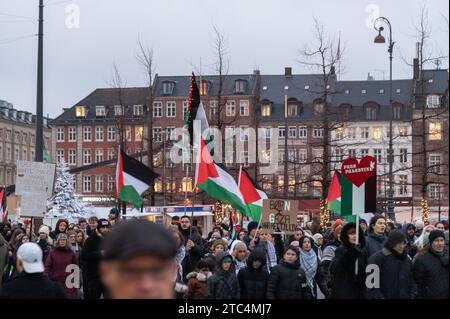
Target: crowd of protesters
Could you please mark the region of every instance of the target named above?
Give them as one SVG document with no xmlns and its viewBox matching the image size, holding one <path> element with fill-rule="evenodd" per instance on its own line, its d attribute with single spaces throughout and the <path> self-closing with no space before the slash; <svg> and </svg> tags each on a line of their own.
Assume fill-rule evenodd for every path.
<svg viewBox="0 0 450 319">
<path fill-rule="evenodd" d="M 121 221 L 117 209 L 112 209 L 107 219 L 81 218 L 75 224 L 61 218 L 52 231 L 47 225 L 40 226 L 38 234 L 33 234 L 29 225 L 2 223 L 0 231 L 0 268 L 3 274 L 0 289 L 0 298 L 83 298 L 87 299 L 114 298 L 251 299 L 430 299 L 449 298 L 448 257 L 448 222 L 431 221 L 429 225 L 406 223 L 402 225 L 390 221 L 381 215 L 376 215 L 368 222 L 361 218 L 359 225 L 339 219 L 332 221 L 323 230 L 317 221 L 308 222 L 304 227 L 298 226 L 294 234 L 287 236 L 262 230 L 255 221 L 248 222 L 246 228 L 237 233 L 224 224 L 215 226 L 207 235 L 189 216 L 172 219 L 171 225 L 165 227 L 140 219 Z M 78 266 L 78 277 L 69 269 Z"/>
</svg>

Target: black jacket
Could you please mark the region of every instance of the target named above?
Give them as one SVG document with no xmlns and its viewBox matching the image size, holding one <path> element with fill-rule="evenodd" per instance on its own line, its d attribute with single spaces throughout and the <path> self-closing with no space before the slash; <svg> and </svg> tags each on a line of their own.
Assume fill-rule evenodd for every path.
<svg viewBox="0 0 450 319">
<path fill-rule="evenodd" d="M 21 273 L 20 275 L 3 285 L 0 291 L 0 299 L 68 299 L 63 289 L 58 283 L 51 280 L 42 273 L 29 274 L 25 273 Z"/>
<path fill-rule="evenodd" d="M 307 282 L 305 272 L 300 267 L 298 259 L 295 263 L 288 263 L 283 260 L 281 260 L 279 264 L 272 268 L 269 278 L 266 295 L 267 299 L 312 299 L 313 296 Z"/>
<path fill-rule="evenodd" d="M 386 236 L 378 236 L 373 233 L 371 233 L 366 237 L 365 242 L 366 244 L 365 249 L 367 253 L 367 256 L 370 257 L 377 252 L 382 250 L 387 239 Z"/>
<path fill-rule="evenodd" d="M 413 274 L 418 290 L 418 298 L 431 299 L 449 299 L 449 266 L 448 268 L 449 259 L 449 255 L 440 256 L 430 249 L 423 255 L 416 258 L 413 267 Z"/>
<path fill-rule="evenodd" d="M 65 233 L 66 231 L 67 233 L 67 229 L 69 224 L 67 220 L 65 219 L 59 219 L 56 224 L 55 228 L 56 229 L 49 233 L 51 239 L 56 240 L 57 236 L 60 232 L 59 230 L 59 226 L 61 222 L 65 222 L 67 226 Z"/>
<path fill-rule="evenodd" d="M 265 255 L 258 251 L 253 251 L 247 259 L 247 267 L 241 269 L 239 272 L 237 277 L 239 282 L 241 299 L 265 299 L 269 274 L 265 267 L 266 261 Z M 258 260 L 262 262 L 261 268 L 256 269 L 252 267 L 252 262 Z"/>
<path fill-rule="evenodd" d="M 239 286 L 235 272 L 234 268 L 232 267 L 227 271 L 222 270 L 222 261 L 226 258 L 232 259 L 231 255 L 225 252 L 221 252 L 216 258 L 216 266 L 215 270 L 214 275 L 208 278 L 207 285 L 207 290 L 205 298 L 210 299 L 240 299 L 240 291 Z"/>
<path fill-rule="evenodd" d="M 82 249 L 80 259 L 80 264 L 83 265 L 83 272 L 84 277 L 88 280 L 100 280 L 99 269 L 99 263 L 101 259 L 101 245 L 103 238 L 97 232 L 93 232 L 90 237 L 87 238 Z"/>
<path fill-rule="evenodd" d="M 368 288 L 368 297 L 371 299 L 410 299 L 415 297 L 415 286 L 412 274 L 412 261 L 405 251 L 403 255 L 399 256 L 396 252 L 385 247 L 381 250 L 370 257 L 368 261 L 369 266 L 373 264 L 379 266 L 379 273 L 380 277 L 379 288 Z M 368 276 L 372 275 L 375 273 L 368 273 Z"/>
<path fill-rule="evenodd" d="M 341 233 L 341 237 L 342 245 L 337 248 L 335 252 L 335 257 L 331 264 L 332 288 L 330 297 L 333 299 L 365 299 L 366 297 L 365 273 L 367 264 L 367 254 L 364 249 L 365 245 L 365 241 L 364 234 L 361 228 L 359 234 L 359 244 L 356 246 L 350 243 L 348 237 L 347 233 L 350 228 L 355 227 L 354 222 L 353 225 L 350 223 L 344 226 Z M 355 275 L 355 268 L 356 260 L 358 260 L 358 273 Z"/>
<path fill-rule="evenodd" d="M 204 247 L 202 237 L 195 231 L 193 229 L 191 235 L 189 227 L 187 230 L 181 229 L 180 232 L 182 233 L 184 240 L 184 246 L 189 239 L 193 241 L 195 245 L 188 252 L 186 249 L 186 255 L 182 263 L 184 275 L 182 276 L 185 278 L 187 274 L 195 270 L 197 264 L 202 257 L 206 254 L 206 250 Z"/>
<path fill-rule="evenodd" d="M 325 290 L 330 290 L 333 285 L 333 277 L 331 273 L 331 266 L 334 259 L 336 250 L 341 244 L 341 242 L 334 238 L 333 234 L 329 234 L 329 239 L 323 248 L 322 253 L 322 259 L 319 265 L 317 270 L 318 274 L 322 277 L 328 289 Z M 322 291 L 325 295 L 329 294 L 329 291 Z"/>
</svg>

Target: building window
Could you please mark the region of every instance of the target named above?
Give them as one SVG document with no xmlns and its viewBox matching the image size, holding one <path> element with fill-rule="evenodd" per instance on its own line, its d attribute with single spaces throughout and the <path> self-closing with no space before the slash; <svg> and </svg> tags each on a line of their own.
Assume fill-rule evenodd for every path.
<svg viewBox="0 0 450 319">
<path fill-rule="evenodd" d="M 382 135 L 382 128 L 378 127 L 375 127 L 373 130 L 373 138 L 379 140 L 381 139 Z"/>
<path fill-rule="evenodd" d="M 317 115 L 319 115 L 323 113 L 324 111 L 324 104 L 322 103 L 317 103 L 315 104 L 314 105 L 314 113 Z"/>
<path fill-rule="evenodd" d="M 107 159 L 110 160 L 111 160 L 115 158 L 115 150 L 114 148 L 110 148 L 109 150 L 108 148 L 108 152 Z"/>
<path fill-rule="evenodd" d="M 369 128 L 367 127 L 362 127 L 361 130 L 361 137 L 362 139 L 366 139 L 369 138 Z"/>
<path fill-rule="evenodd" d="M 356 153 L 356 149 L 349 149 L 348 152 L 348 157 L 355 158 L 357 157 Z"/>
<path fill-rule="evenodd" d="M 76 127 L 69 127 L 69 142 L 74 142 L 76 141 L 76 137 L 77 129 Z"/>
<path fill-rule="evenodd" d="M 11 148 L 12 147 L 8 146 L 6 148 L 6 161 L 9 162 L 11 161 Z"/>
<path fill-rule="evenodd" d="M 227 101 L 226 104 L 226 116 L 229 117 L 234 117 L 236 114 L 236 110 L 235 101 L 233 100 L 231 101 Z"/>
<path fill-rule="evenodd" d="M 361 92 L 362 94 L 366 94 L 367 92 L 367 90 L 366 89 L 362 89 Z"/>
<path fill-rule="evenodd" d="M 429 140 L 441 140 L 442 138 L 442 131 L 441 133 L 442 128 L 441 123 L 429 123 Z"/>
<path fill-rule="evenodd" d="M 104 139 L 104 130 L 102 126 L 96 126 L 96 135 L 95 140 L 98 141 L 103 141 Z"/>
<path fill-rule="evenodd" d="M 114 112 L 115 116 L 123 116 L 124 114 L 124 109 L 122 105 L 118 105 L 114 106 Z"/>
<path fill-rule="evenodd" d="M 401 93 L 401 89 L 399 88 L 397 88 L 396 91 L 397 95 L 399 93 Z"/>
<path fill-rule="evenodd" d="M 86 142 L 90 142 L 92 139 L 92 128 L 89 126 L 84 126 L 83 129 L 83 140 Z"/>
<path fill-rule="evenodd" d="M 153 140 L 156 142 L 162 142 L 162 128 L 160 127 L 153 127 L 153 132 L 152 137 L 153 135 Z"/>
<path fill-rule="evenodd" d="M 133 115 L 136 116 L 143 116 L 143 105 L 134 105 L 133 108 Z"/>
<path fill-rule="evenodd" d="M 240 103 L 240 116 L 248 116 L 249 114 L 249 101 L 247 100 L 241 100 Z"/>
<path fill-rule="evenodd" d="M 339 148 L 335 150 L 335 158 L 338 163 L 342 162 L 344 157 L 344 151 L 341 149 Z"/>
<path fill-rule="evenodd" d="M 95 107 L 96 113 L 96 117 L 105 117 L 106 115 L 106 111 L 105 106 L 97 106 Z"/>
<path fill-rule="evenodd" d="M 91 154 L 91 150 L 83 150 L 83 164 L 86 165 L 90 165 L 92 163 Z"/>
<path fill-rule="evenodd" d="M 307 136 L 307 127 L 305 126 L 300 126 L 299 129 L 299 138 L 306 138 Z"/>
<path fill-rule="evenodd" d="M 301 163 L 305 163 L 307 160 L 307 149 L 302 148 L 300 149 L 299 150 L 299 160 Z"/>
<path fill-rule="evenodd" d="M 175 141 L 176 139 L 175 131 L 175 127 L 166 127 L 166 140 Z"/>
<path fill-rule="evenodd" d="M 365 110 L 366 120 L 376 120 L 377 118 L 377 108 L 375 107 L 366 107 Z"/>
<path fill-rule="evenodd" d="M 188 109 L 188 103 L 189 105 L 188 101 L 184 101 L 182 102 L 183 114 L 183 119 L 185 119 L 187 115 Z"/>
<path fill-rule="evenodd" d="M 249 128 L 246 126 L 241 126 L 240 129 L 240 141 L 248 141 L 249 137 Z"/>
<path fill-rule="evenodd" d="M 24 161 L 28 160 L 27 157 L 27 150 L 24 146 L 22 149 L 22 160 L 26 160 Z"/>
<path fill-rule="evenodd" d="M 406 137 L 408 132 L 408 130 L 406 126 L 400 126 L 399 129 L 399 136 L 402 137 Z"/>
<path fill-rule="evenodd" d="M 343 130 L 344 132 L 343 128 L 337 128 L 335 132 L 336 141 L 337 140 L 342 140 L 343 138 Z"/>
<path fill-rule="evenodd" d="M 426 99 L 426 102 L 427 108 L 439 108 L 440 106 L 440 96 L 438 95 L 428 95 Z"/>
<path fill-rule="evenodd" d="M 84 106 L 76 106 L 75 110 L 75 114 L 76 118 L 85 118 L 86 116 L 86 110 Z"/>
<path fill-rule="evenodd" d="M 313 131 L 313 137 L 315 138 L 319 138 L 323 137 L 323 129 L 321 128 L 314 128 Z"/>
<path fill-rule="evenodd" d="M 116 128 L 112 126 L 109 126 L 108 129 L 108 138 L 107 138 L 109 142 L 116 141 Z"/>
<path fill-rule="evenodd" d="M 401 118 L 402 108 L 401 106 L 397 105 L 395 106 L 393 106 L 393 117 L 395 120 L 399 120 Z"/>
<path fill-rule="evenodd" d="M 208 81 L 203 81 L 205 80 L 201 81 L 200 86 L 200 95 L 202 96 L 206 96 L 208 92 L 209 86 L 209 85 Z"/>
<path fill-rule="evenodd" d="M 103 177 L 102 175 L 98 175 L 97 177 L 96 175 L 96 192 L 103 192 Z"/>
<path fill-rule="evenodd" d="M 356 139 L 356 129 L 354 128 L 347 128 L 347 135 L 349 139 Z"/>
<path fill-rule="evenodd" d="M 441 172 L 441 155 L 435 154 L 430 154 L 429 157 L 429 172 L 437 174 L 440 174 Z"/>
<path fill-rule="evenodd" d="M 58 127 L 57 130 L 57 142 L 64 142 L 65 138 L 64 137 L 64 127 Z"/>
<path fill-rule="evenodd" d="M 382 150 L 380 149 L 375 149 L 373 150 L 374 152 L 374 156 L 377 162 L 377 163 L 381 163 L 382 161 Z"/>
<path fill-rule="evenodd" d="M 90 193 L 92 191 L 91 184 L 91 176 L 83 176 L 83 192 L 88 193 Z"/>
<path fill-rule="evenodd" d="M 294 139 L 296 138 L 297 128 L 294 126 L 290 127 L 288 129 L 288 138 L 290 139 Z"/>
<path fill-rule="evenodd" d="M 132 135 L 131 130 L 131 126 L 126 126 L 125 129 L 125 137 L 126 141 L 131 142 L 131 137 Z"/>
<path fill-rule="evenodd" d="M 154 102 L 153 105 L 153 117 L 162 117 L 162 102 L 158 101 L 159 102 Z"/>
<path fill-rule="evenodd" d="M 104 153 L 103 149 L 97 149 L 96 152 L 96 163 L 98 163 L 103 162 L 104 158 Z"/>
<path fill-rule="evenodd" d="M 285 127 L 278 127 L 278 137 L 280 138 L 284 138 L 285 136 Z"/>
<path fill-rule="evenodd" d="M 166 103 L 166 116 L 169 117 L 176 117 L 176 103 L 172 101 Z"/>
<path fill-rule="evenodd" d="M 369 153 L 369 149 L 361 149 L 361 158 L 362 158 L 368 155 Z"/>
<path fill-rule="evenodd" d="M 193 188 L 192 178 L 188 177 L 189 178 L 183 177 L 182 181 L 181 190 L 183 192 L 192 192 Z"/>
<path fill-rule="evenodd" d="M 271 105 L 269 104 L 263 104 L 261 108 L 261 112 L 263 117 L 267 117 L 271 116 Z"/>
<path fill-rule="evenodd" d="M 75 150 L 72 149 L 68 151 L 68 164 L 73 166 L 76 165 L 76 150 Z"/>
<path fill-rule="evenodd" d="M 166 95 L 171 95 L 173 92 L 173 88 L 174 90 L 175 83 L 169 81 L 165 81 L 164 83 L 163 81 L 163 94 Z"/>
<path fill-rule="evenodd" d="M 215 119 L 218 113 L 218 101 L 214 100 L 210 101 L 210 119 L 213 120 Z"/>
<path fill-rule="evenodd" d="M 406 149 L 402 148 L 401 150 L 400 148 L 400 163 L 407 163 L 408 159 L 408 149 Z"/>
<path fill-rule="evenodd" d="M 295 149 L 289 149 L 288 152 L 288 161 L 294 163 L 296 160 L 297 154 L 297 150 Z"/>
<path fill-rule="evenodd" d="M 379 92 L 380 94 L 384 94 L 385 90 L 384 89 L 380 89 Z"/>
<path fill-rule="evenodd" d="M 429 184 L 429 197 L 432 199 L 439 200 L 441 196 L 440 191 L 440 185 L 435 184 L 431 184 L 430 186 Z"/>
<path fill-rule="evenodd" d="M 64 150 L 57 150 L 56 155 L 57 164 L 58 163 L 62 163 L 64 160 Z"/>
<path fill-rule="evenodd" d="M 235 93 L 245 93 L 246 89 L 246 81 L 242 80 L 236 80 L 235 83 Z"/>
<path fill-rule="evenodd" d="M 407 175 L 399 175 L 399 195 L 407 195 L 408 193 L 408 182 Z"/>
<path fill-rule="evenodd" d="M 115 178 L 114 176 L 108 175 L 108 186 L 107 186 L 108 188 L 108 192 L 111 192 L 115 190 Z"/>
<path fill-rule="evenodd" d="M 135 129 L 135 141 L 138 142 L 142 141 L 143 138 L 144 128 L 143 126 L 136 126 Z"/>
<path fill-rule="evenodd" d="M 289 176 L 288 181 L 288 188 L 289 192 L 295 192 L 296 185 L 296 181 L 294 176 Z"/>
<path fill-rule="evenodd" d="M 287 105 L 287 114 L 288 112 L 287 116 L 297 116 L 297 113 L 298 105 L 294 103 L 291 103 Z"/>
<path fill-rule="evenodd" d="M 267 139 L 268 139 L 272 138 L 271 127 L 266 127 L 262 128 L 264 129 L 264 134 L 263 136 Z"/>
<path fill-rule="evenodd" d="M 244 167 L 248 167 L 249 165 L 249 158 L 248 151 L 241 151 L 240 154 L 240 159 L 239 163 L 242 163 Z"/>
</svg>

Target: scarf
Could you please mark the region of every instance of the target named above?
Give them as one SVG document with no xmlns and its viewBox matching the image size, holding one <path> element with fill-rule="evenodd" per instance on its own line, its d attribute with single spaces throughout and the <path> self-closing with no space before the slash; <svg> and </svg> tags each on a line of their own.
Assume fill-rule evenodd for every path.
<svg viewBox="0 0 450 319">
<path fill-rule="evenodd" d="M 186 253 L 185 246 L 181 245 L 178 249 L 175 258 L 178 264 L 181 264 L 185 257 Z"/>
<path fill-rule="evenodd" d="M 308 251 L 307 252 L 302 249 L 300 249 L 300 265 L 301 267 L 305 272 L 308 286 L 311 288 L 311 291 L 314 291 L 314 279 L 317 269 L 317 256 L 313 250 L 312 249 Z"/>
<path fill-rule="evenodd" d="M 267 263 L 266 261 L 267 268 L 270 274 L 270 269 L 275 266 L 277 265 L 277 257 L 275 248 L 272 242 L 268 241 L 267 242 Z"/>
</svg>

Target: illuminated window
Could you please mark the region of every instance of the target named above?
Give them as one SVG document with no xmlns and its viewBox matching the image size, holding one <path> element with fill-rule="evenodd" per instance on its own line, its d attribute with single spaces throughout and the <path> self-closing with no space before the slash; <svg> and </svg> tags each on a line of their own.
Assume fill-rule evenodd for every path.
<svg viewBox="0 0 450 319">
<path fill-rule="evenodd" d="M 138 142 L 142 141 L 144 129 L 143 126 L 136 126 L 135 129 L 135 141 Z"/>
<path fill-rule="evenodd" d="M 288 188 L 290 192 L 294 192 L 295 190 L 296 182 L 295 177 L 291 176 L 290 176 L 288 180 L 289 186 L 288 184 Z"/>
<path fill-rule="evenodd" d="M 408 191 L 408 185 L 407 175 L 399 175 L 399 195 L 407 195 Z"/>
<path fill-rule="evenodd" d="M 376 139 L 381 139 L 382 135 L 382 129 L 379 127 L 375 127 L 373 130 L 373 138 Z"/>
<path fill-rule="evenodd" d="M 126 126 L 125 129 L 125 135 L 126 141 L 131 142 L 131 126 Z"/>
<path fill-rule="evenodd" d="M 405 126 L 400 126 L 399 129 L 399 136 L 402 137 L 406 137 L 408 132 L 407 127 Z"/>
<path fill-rule="evenodd" d="M 442 138 L 442 131 L 441 133 L 442 128 L 441 123 L 429 123 L 429 140 L 441 140 Z"/>
<path fill-rule="evenodd" d="M 154 191 L 157 192 L 162 192 L 162 182 L 161 178 L 159 178 L 155 180 L 154 185 Z"/>
<path fill-rule="evenodd" d="M 262 110 L 261 112 L 263 117 L 267 117 L 271 116 L 271 108 L 270 104 L 263 104 L 262 106 Z"/>
<path fill-rule="evenodd" d="M 202 96 L 206 96 L 208 92 L 209 87 L 209 83 L 206 81 L 202 81 L 200 85 L 200 95 Z"/>
<path fill-rule="evenodd" d="M 75 109 L 75 114 L 76 118 L 85 118 L 86 116 L 86 110 L 84 106 L 77 106 Z"/>
<path fill-rule="evenodd" d="M 343 139 L 343 130 L 344 132 L 343 128 L 337 128 L 336 131 L 336 139 L 339 140 Z"/>
<path fill-rule="evenodd" d="M 278 176 L 278 185 L 281 190 L 284 186 L 284 176 Z"/>
<path fill-rule="evenodd" d="M 181 191 L 184 192 L 192 192 L 193 187 L 192 178 L 189 178 L 183 177 L 182 182 L 182 186 Z"/>
<path fill-rule="evenodd" d="M 295 104 L 291 103 L 293 104 L 288 104 L 287 109 L 288 114 L 286 115 L 291 116 L 297 116 L 297 112 L 298 108 L 297 104 Z"/>
</svg>

